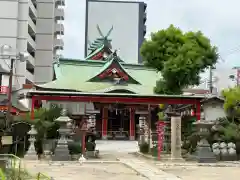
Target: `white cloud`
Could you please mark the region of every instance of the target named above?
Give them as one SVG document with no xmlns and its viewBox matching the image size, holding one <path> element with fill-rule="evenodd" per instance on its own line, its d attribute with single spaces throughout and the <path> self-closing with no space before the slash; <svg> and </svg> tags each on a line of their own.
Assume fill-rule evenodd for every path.
<svg viewBox="0 0 240 180">
<path fill-rule="evenodd" d="M 238 20 L 240 16 L 239 6 L 240 8 L 240 1 L 238 0 L 218 1 L 220 0 L 169 0 L 144 0 L 148 4 L 147 11 L 147 27 L 148 33 L 156 31 L 168 27 L 171 23 L 179 27 L 185 31 L 190 30 L 200 30 L 211 39 L 212 43 L 218 46 L 222 57 L 227 61 L 223 65 L 240 65 L 238 62 L 238 55 L 240 55 L 240 25 Z M 65 49 L 64 53 L 66 57 L 77 58 L 83 58 L 85 29 L 85 0 L 72 0 L 67 2 L 66 8 L 65 37 Z M 239 53 L 235 53 L 231 55 L 228 55 L 232 49 L 235 49 L 239 47 Z"/>
</svg>

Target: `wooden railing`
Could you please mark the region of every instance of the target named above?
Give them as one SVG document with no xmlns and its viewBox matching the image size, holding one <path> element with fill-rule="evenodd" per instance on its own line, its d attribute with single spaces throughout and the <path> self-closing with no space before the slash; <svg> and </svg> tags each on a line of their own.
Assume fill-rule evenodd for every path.
<svg viewBox="0 0 240 180">
<path fill-rule="evenodd" d="M 8 86 L 0 86 L 0 94 L 7 94 L 9 90 Z"/>
</svg>

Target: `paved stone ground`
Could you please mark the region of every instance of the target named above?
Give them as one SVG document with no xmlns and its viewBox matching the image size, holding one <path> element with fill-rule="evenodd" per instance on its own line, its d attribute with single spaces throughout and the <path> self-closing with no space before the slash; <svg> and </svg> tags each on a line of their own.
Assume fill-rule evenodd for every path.
<svg viewBox="0 0 240 180">
<path fill-rule="evenodd" d="M 231 180 L 238 180 L 240 176 L 240 162 L 225 162 L 206 164 L 205 163 L 201 164 L 194 162 L 175 162 L 163 160 L 164 161 L 158 161 L 141 157 L 138 156 L 138 159 L 142 159 L 141 160 L 149 163 L 154 165 L 157 168 L 165 172 L 173 175 L 183 180 L 226 180 L 227 178 L 231 178 Z"/>
<path fill-rule="evenodd" d="M 32 161 L 26 162 L 27 167 L 33 172 L 44 172 L 58 180 L 65 180 L 85 178 L 89 180 L 96 180 L 102 178 L 109 180 L 122 180 L 128 178 L 132 180 L 144 180 L 148 179 L 153 180 L 224 180 L 231 177 L 231 180 L 238 180 L 240 176 L 240 162 L 234 162 L 219 163 L 217 168 L 214 164 L 202 164 L 185 162 L 157 161 L 135 156 L 127 153 L 135 152 L 138 151 L 137 143 L 132 141 L 98 141 L 97 146 L 100 151 L 101 158 L 96 160 L 87 160 L 87 163 L 80 164 L 79 162 L 68 162 L 63 165 L 61 163 L 55 162 L 51 165 L 45 162 L 37 162 Z M 116 160 L 117 159 L 126 165 L 119 163 L 117 163 Z"/>
<path fill-rule="evenodd" d="M 103 164 L 95 163 L 88 164 L 72 163 L 66 163 L 63 165 L 55 163 L 55 164 L 50 165 L 46 163 L 44 163 L 28 162 L 26 166 L 32 173 L 36 173 L 39 171 L 44 172 L 50 176 L 54 178 L 54 180 L 71 180 L 78 179 L 97 180 L 101 179 L 110 180 L 119 180 L 128 179 L 126 178 L 133 180 L 147 180 L 147 179 L 139 174 L 135 171 L 121 164 L 109 163 L 101 163 Z"/>
<path fill-rule="evenodd" d="M 240 175 L 240 171 L 239 167 L 217 167 L 189 166 L 174 166 L 170 167 L 164 166 L 166 167 L 160 167 L 160 169 L 165 171 L 166 172 L 173 174 L 176 176 L 177 176 L 183 180 L 194 180 L 192 179 L 199 180 L 227 180 L 225 179 L 231 178 L 231 180 L 239 180 Z"/>
<path fill-rule="evenodd" d="M 101 158 L 97 160 L 88 160 L 84 163 L 76 162 L 54 162 L 50 163 L 41 161 L 25 161 L 26 167 L 31 173 L 43 172 L 57 180 L 65 180 L 85 178 L 85 179 L 92 180 L 104 179 L 109 180 L 121 180 L 125 179 L 138 180 L 160 180 L 176 180 L 180 179 L 174 176 L 163 171 L 155 167 L 151 164 L 145 162 L 132 155 L 128 154 L 128 152 L 136 152 L 138 148 L 137 147 L 137 142 L 131 141 L 98 141 L 97 146 L 100 151 Z"/>
</svg>

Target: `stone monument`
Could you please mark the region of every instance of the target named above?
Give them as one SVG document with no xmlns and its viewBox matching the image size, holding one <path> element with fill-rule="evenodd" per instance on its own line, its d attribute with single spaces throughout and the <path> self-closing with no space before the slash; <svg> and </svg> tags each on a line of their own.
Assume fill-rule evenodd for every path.
<svg viewBox="0 0 240 180">
<path fill-rule="evenodd" d="M 177 114 L 172 114 L 171 117 L 171 160 L 182 160 L 181 149 L 181 116 Z"/>
</svg>

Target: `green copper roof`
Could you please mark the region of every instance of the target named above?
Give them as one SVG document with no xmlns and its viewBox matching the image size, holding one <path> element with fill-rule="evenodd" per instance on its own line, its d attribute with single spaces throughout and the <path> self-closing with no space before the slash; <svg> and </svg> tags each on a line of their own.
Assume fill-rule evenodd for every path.
<svg viewBox="0 0 240 180">
<path fill-rule="evenodd" d="M 133 84 L 115 85 L 109 82 L 88 82 L 89 79 L 95 76 L 97 72 L 101 72 L 106 64 L 111 62 L 99 61 L 84 60 L 64 59 L 59 59 L 59 65 L 54 64 L 54 68 L 56 73 L 56 80 L 42 85 L 38 85 L 38 87 L 46 89 L 53 89 L 70 90 L 86 92 L 106 92 L 116 90 L 127 90 L 137 94 L 153 94 L 153 89 L 156 83 L 160 76 L 156 71 L 145 67 L 145 66 L 137 64 L 135 65 L 131 64 L 119 63 L 129 75 L 142 85 L 137 84 Z"/>
<path fill-rule="evenodd" d="M 111 49 L 111 41 L 112 41 L 109 37 L 113 29 L 113 27 L 110 29 L 106 35 L 103 34 L 99 26 L 97 24 L 97 29 L 99 33 L 100 37 L 96 38 L 92 43 L 90 42 L 89 41 L 89 45 L 88 49 L 90 52 L 86 58 L 84 59 L 90 59 L 95 55 L 100 52 L 105 48 Z"/>
<path fill-rule="evenodd" d="M 102 45 L 97 48 L 84 59 L 87 60 L 92 58 L 92 57 L 103 50 L 105 46 L 103 45 L 105 44 Z"/>
<path fill-rule="evenodd" d="M 105 71 L 112 65 L 115 64 L 115 66 L 119 66 L 120 70 L 125 74 L 128 75 L 129 80 L 128 81 L 129 83 L 138 84 L 142 84 L 139 82 L 128 73 L 120 63 L 120 59 L 117 55 L 116 52 L 115 52 L 108 56 L 108 57 L 106 61 L 107 61 L 102 67 L 98 73 L 97 71 L 95 76 L 93 76 L 90 80 L 89 78 L 89 82 L 94 81 L 97 79 L 99 79 L 98 76 Z"/>
</svg>

